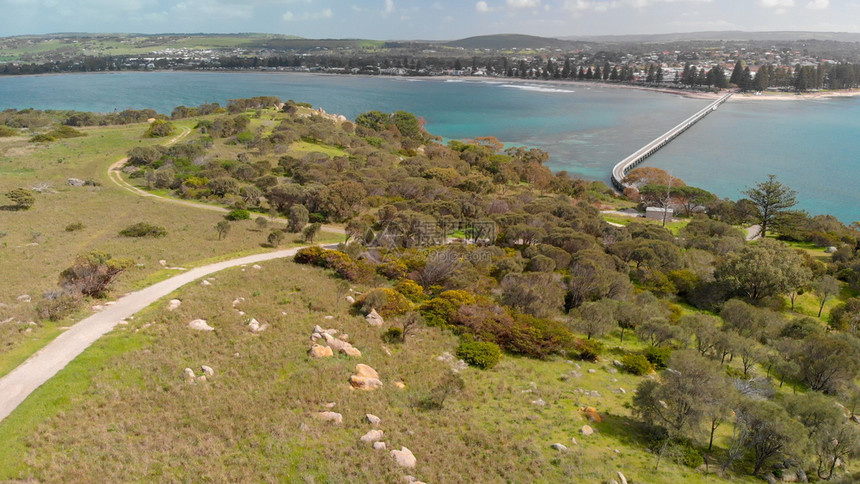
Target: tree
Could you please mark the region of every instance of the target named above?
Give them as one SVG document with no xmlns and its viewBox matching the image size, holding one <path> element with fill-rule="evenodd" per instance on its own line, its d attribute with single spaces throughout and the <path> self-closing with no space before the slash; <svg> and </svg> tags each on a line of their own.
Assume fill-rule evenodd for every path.
<svg viewBox="0 0 860 484">
<path fill-rule="evenodd" d="M 267 241 L 269 245 L 275 248 L 278 247 L 283 240 L 285 236 L 284 231 L 280 229 L 274 229 L 268 234 Z"/>
<path fill-rule="evenodd" d="M 860 329 L 860 297 L 848 298 L 845 303 L 838 306 L 831 311 L 830 316 L 830 326 L 838 330 L 845 331 L 849 331 L 855 335 Z"/>
<path fill-rule="evenodd" d="M 291 206 L 289 210 L 289 231 L 295 233 L 301 232 L 309 220 L 309 212 L 305 206 L 300 204 L 296 204 Z"/>
<path fill-rule="evenodd" d="M 231 224 L 226 220 L 222 220 L 216 224 L 215 228 L 218 234 L 218 239 L 221 240 L 228 234 L 231 228 Z"/>
<path fill-rule="evenodd" d="M 169 136 L 174 130 L 174 126 L 171 122 L 161 119 L 155 119 L 150 125 L 146 132 L 145 136 L 151 138 L 158 137 L 162 137 Z"/>
<path fill-rule="evenodd" d="M 817 458 L 817 473 L 820 479 L 829 480 L 832 476 L 835 468 L 840 460 L 845 460 L 850 456 L 857 455 L 860 450 L 860 431 L 853 422 L 845 418 L 843 410 L 833 404 L 832 400 L 816 392 L 809 392 L 805 394 L 787 396 L 786 409 L 800 421 L 808 430 L 811 443 Z"/>
<path fill-rule="evenodd" d="M 113 280 L 123 272 L 134 265 L 134 261 L 128 258 L 120 259 L 112 258 L 109 254 L 99 251 L 95 251 L 77 257 L 72 265 L 60 274 L 60 286 L 72 293 L 76 293 L 99 298 L 105 294 Z"/>
<path fill-rule="evenodd" d="M 578 310 L 578 316 L 573 319 L 572 324 L 573 328 L 585 334 L 589 340 L 594 336 L 598 337 L 606 335 L 616 326 L 615 312 L 618 303 L 610 299 L 602 299 L 597 301 L 584 303 Z"/>
<path fill-rule="evenodd" d="M 502 302 L 520 311 L 539 317 L 548 316 L 560 310 L 564 301 L 564 291 L 556 273 L 537 273 L 533 272 L 520 274 L 510 273 L 501 280 L 502 296 Z"/>
<path fill-rule="evenodd" d="M 306 226 L 302 232 L 304 241 L 308 243 L 312 243 L 321 230 L 322 224 L 318 222 Z"/>
<path fill-rule="evenodd" d="M 765 239 L 753 244 L 748 245 L 739 251 L 729 254 L 725 261 L 719 265 L 714 275 L 717 281 L 725 284 L 737 294 L 755 300 L 776 295 L 787 294 L 798 282 L 809 278 L 809 269 L 803 265 L 803 259 L 799 254 L 784 243 Z"/>
<path fill-rule="evenodd" d="M 667 432 L 663 443 L 658 453 L 657 467 L 666 448 L 671 440 L 690 435 L 696 430 L 705 414 L 707 405 L 720 398 L 720 392 L 726 388 L 720 384 L 724 379 L 723 373 L 717 365 L 689 350 L 680 350 L 672 355 L 668 368 L 661 373 L 662 381 L 648 380 L 641 382 L 633 399 L 634 411 L 649 424 L 665 428 Z"/>
<path fill-rule="evenodd" d="M 769 225 L 778 225 L 779 217 L 785 213 L 791 208 L 797 204 L 796 196 L 796 192 L 777 181 L 775 175 L 768 175 L 768 180 L 757 183 L 755 187 L 747 189 L 743 192 L 755 205 L 758 211 L 757 218 L 757 222 L 761 227 L 759 234 L 765 237 Z"/>
<path fill-rule="evenodd" d="M 839 293 L 841 286 L 839 280 L 829 275 L 825 275 L 813 281 L 812 286 L 813 292 L 817 295 L 820 303 L 817 316 L 820 318 L 824 307 L 829 298 Z"/>
<path fill-rule="evenodd" d="M 19 210 L 26 210 L 32 207 L 35 202 L 35 197 L 30 190 L 23 188 L 14 188 L 4 195 L 14 203 L 14 207 Z"/>
<path fill-rule="evenodd" d="M 766 400 L 743 400 L 735 410 L 736 416 L 735 429 L 727 467 L 740 455 L 740 451 L 752 450 L 753 454 L 753 475 L 758 475 L 765 465 L 781 457 L 797 457 L 801 455 L 807 443 L 806 431 L 802 424 L 791 418 L 785 409 L 776 403 Z"/>
<path fill-rule="evenodd" d="M 735 84 L 740 84 L 742 78 L 744 66 L 742 61 L 738 60 L 735 65 L 729 80 L 730 83 Z"/>
<path fill-rule="evenodd" d="M 832 393 L 837 391 L 844 383 L 853 381 L 860 371 L 860 342 L 850 334 L 814 334 L 803 340 L 803 344 L 798 347 L 792 358 L 800 370 L 799 378 L 813 390 Z"/>
</svg>

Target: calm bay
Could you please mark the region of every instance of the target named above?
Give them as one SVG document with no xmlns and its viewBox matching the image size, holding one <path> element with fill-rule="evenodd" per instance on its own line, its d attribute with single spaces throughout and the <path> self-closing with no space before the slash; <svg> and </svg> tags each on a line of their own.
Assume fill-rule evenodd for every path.
<svg viewBox="0 0 860 484">
<path fill-rule="evenodd" d="M 0 109 L 25 108 L 111 112 L 115 110 L 151 108 L 167 114 L 177 105 L 195 106 L 209 101 L 225 104 L 228 99 L 267 95 L 304 102 L 350 118 L 369 110 L 414 112 L 426 120 L 429 132 L 451 139 L 492 135 L 509 144 L 538 147 L 550 153 L 549 167 L 583 177 L 607 182 L 612 165 L 698 110 L 710 101 L 636 90 L 609 88 L 589 84 L 507 83 L 502 80 L 487 81 L 333 76 L 289 73 L 226 72 L 123 72 L 119 73 L 0 77 Z M 645 164 L 665 169 L 690 184 L 708 189 L 722 197 L 739 198 L 743 189 L 773 173 L 798 192 L 799 207 L 813 214 L 830 213 L 844 222 L 860 221 L 860 97 L 828 100 L 729 102 L 651 158 Z"/>
</svg>

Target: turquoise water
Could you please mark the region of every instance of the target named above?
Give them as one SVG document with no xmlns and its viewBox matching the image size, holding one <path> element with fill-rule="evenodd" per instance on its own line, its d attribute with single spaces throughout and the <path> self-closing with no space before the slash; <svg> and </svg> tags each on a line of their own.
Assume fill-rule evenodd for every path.
<svg viewBox="0 0 860 484">
<path fill-rule="evenodd" d="M 406 110 L 425 118 L 429 132 L 451 139 L 492 135 L 507 143 L 539 147 L 551 153 L 549 167 L 587 178 L 608 181 L 611 166 L 705 105 L 705 101 L 648 92 L 576 84 L 560 87 L 546 84 L 518 85 L 497 82 L 426 80 L 331 76 L 285 73 L 126 72 L 98 74 L 73 74 L 0 78 L 0 108 L 70 109 L 103 112 L 133 108 L 152 108 L 168 114 L 176 105 L 195 106 L 209 101 L 225 104 L 228 99 L 267 95 L 307 102 L 350 118 L 372 109 L 385 111 Z M 860 196 L 855 187 L 860 179 L 860 165 L 852 158 L 860 143 L 860 98 L 833 101 L 728 103 L 652 158 L 646 164 L 671 170 L 674 175 L 725 197 L 738 198 L 740 190 L 772 173 L 799 192 L 801 207 L 813 213 L 830 213 L 847 222 L 860 219 Z"/>
</svg>

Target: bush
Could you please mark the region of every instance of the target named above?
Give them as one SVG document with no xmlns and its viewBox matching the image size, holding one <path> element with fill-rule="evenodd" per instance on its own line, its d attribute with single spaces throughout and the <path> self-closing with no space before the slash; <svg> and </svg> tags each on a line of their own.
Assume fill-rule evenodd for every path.
<svg viewBox="0 0 860 484">
<path fill-rule="evenodd" d="M 643 375 L 651 373 L 654 369 L 650 361 L 645 356 L 638 354 L 628 354 L 621 358 L 621 361 L 623 369 L 628 372 L 635 375 Z"/>
<path fill-rule="evenodd" d="M 233 221 L 246 220 L 250 219 L 250 211 L 243 209 L 234 209 L 228 213 L 225 217 L 229 220 Z"/>
<path fill-rule="evenodd" d="M 405 296 L 408 299 L 413 302 L 420 302 L 424 297 L 424 292 L 423 287 L 418 284 L 414 281 L 410 279 L 403 279 L 396 285 L 394 289 Z"/>
<path fill-rule="evenodd" d="M 72 266 L 63 271 L 60 275 L 60 285 L 68 292 L 74 294 L 82 294 L 86 296 L 100 297 L 106 292 L 111 282 L 121 273 L 134 265 L 134 261 L 130 259 L 113 259 L 109 254 L 98 251 L 94 251 L 87 254 L 79 256 L 74 262 Z"/>
<path fill-rule="evenodd" d="M 671 348 L 650 346 L 644 352 L 644 356 L 656 370 L 661 370 L 666 368 L 672 352 Z"/>
<path fill-rule="evenodd" d="M 442 378 L 441 382 L 432 389 L 428 395 L 422 398 L 417 402 L 417 406 L 424 410 L 438 410 L 444 408 L 444 402 L 448 397 L 461 391 L 465 388 L 465 383 L 461 376 L 457 373 L 449 372 Z"/>
<path fill-rule="evenodd" d="M 69 232 L 73 232 L 82 230 L 85 227 L 83 223 L 79 222 L 69 224 L 65 227 L 65 231 Z"/>
<path fill-rule="evenodd" d="M 47 319 L 54 321 L 60 320 L 70 314 L 80 306 L 82 299 L 79 293 L 68 291 L 50 292 L 45 294 L 43 300 L 35 307 L 40 318 Z"/>
<path fill-rule="evenodd" d="M 6 193 L 5 196 L 13 202 L 16 209 L 22 210 L 26 210 L 32 207 L 35 203 L 35 197 L 32 191 L 24 188 L 15 188 Z"/>
<path fill-rule="evenodd" d="M 143 222 L 139 222 L 124 229 L 119 232 L 120 235 L 128 237 L 163 237 L 167 235 L 167 229 L 161 226 L 157 226 Z"/>
<path fill-rule="evenodd" d="M 693 447 L 691 444 L 685 442 L 678 444 L 680 452 L 680 460 L 687 467 L 695 469 L 704 464 L 704 458 L 701 451 Z"/>
<path fill-rule="evenodd" d="M 151 138 L 168 136 L 173 133 L 174 129 L 174 125 L 170 122 L 162 119 L 157 119 L 151 123 L 144 136 Z"/>
<path fill-rule="evenodd" d="M 598 360 L 600 355 L 604 350 L 604 345 L 598 341 L 592 340 L 576 340 L 576 349 L 579 359 L 593 362 Z"/>
<path fill-rule="evenodd" d="M 403 332 L 401 328 L 395 327 L 390 327 L 382 336 L 382 340 L 387 343 L 402 343 L 404 340 Z"/>
<path fill-rule="evenodd" d="M 19 131 L 4 125 L 0 125 L 0 137 L 8 137 L 15 136 L 19 133 L 17 132 Z"/>
<path fill-rule="evenodd" d="M 482 369 L 488 369 L 493 368 L 500 360 L 502 355 L 500 347 L 493 342 L 470 341 L 465 341 L 460 343 L 456 351 L 457 357 L 463 360 L 470 365 Z"/>
<path fill-rule="evenodd" d="M 362 310 L 366 313 L 375 308 L 380 314 L 386 318 L 403 314 L 409 311 L 412 307 L 411 302 L 402 294 L 390 288 L 376 288 L 365 294 L 362 300 Z"/>
<path fill-rule="evenodd" d="M 301 264 L 307 264 L 317 266 L 325 266 L 325 261 L 323 256 L 326 250 L 317 246 L 313 246 L 311 247 L 307 247 L 299 250 L 294 257 L 294 262 Z"/>
</svg>

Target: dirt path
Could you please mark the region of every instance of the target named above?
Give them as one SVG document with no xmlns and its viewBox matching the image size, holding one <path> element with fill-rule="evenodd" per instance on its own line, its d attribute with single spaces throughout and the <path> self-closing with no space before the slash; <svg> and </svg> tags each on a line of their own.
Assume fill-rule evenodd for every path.
<svg viewBox="0 0 860 484">
<path fill-rule="evenodd" d="M 237 266 L 293 256 L 301 247 L 253 255 L 211 264 L 193 269 L 138 291 L 128 293 L 117 300 L 115 304 L 79 322 L 63 333 L 8 374 L 0 379 L 0 422 L 4 419 L 37 388 L 51 378 L 98 339 L 111 330 L 120 322 L 183 286 L 218 271 Z"/>
</svg>

